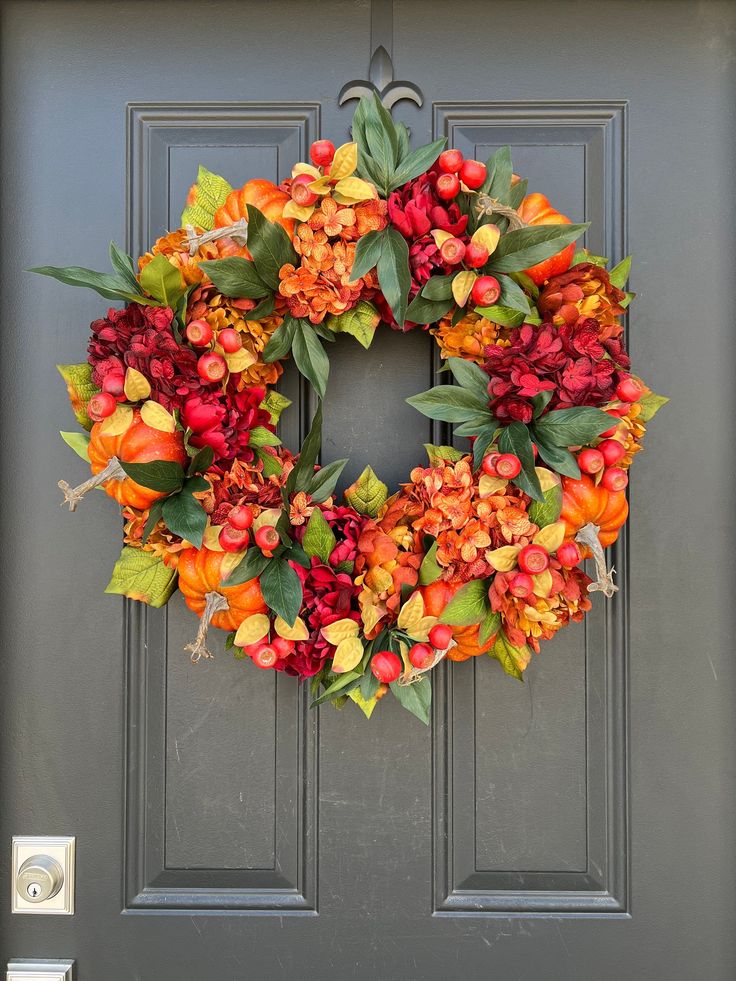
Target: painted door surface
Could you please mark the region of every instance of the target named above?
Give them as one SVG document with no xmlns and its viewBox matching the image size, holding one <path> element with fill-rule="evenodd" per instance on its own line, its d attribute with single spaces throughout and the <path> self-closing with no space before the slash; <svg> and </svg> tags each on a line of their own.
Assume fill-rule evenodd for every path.
<svg viewBox="0 0 736 981">
<path fill-rule="evenodd" d="M 2 964 L 12 957 L 76 958 L 79 981 L 207 981 L 372 978 L 382 981 L 458 978 L 725 981 L 736 976 L 736 894 L 733 609 L 733 268 L 733 101 L 736 7 L 726 2 L 395 2 L 148 2 L 61 2 L 7 2 L 3 4 L 2 575 Z M 481 160 L 508 142 L 517 170 L 575 221 L 593 220 L 586 245 L 617 262 L 630 251 L 636 256 L 629 334 L 632 356 L 654 388 L 670 397 L 632 474 L 630 527 L 615 556 L 622 591 L 543 649 L 522 685 L 506 677 L 496 662 L 458 664 L 440 675 L 430 730 L 387 699 L 369 724 L 357 711 L 308 710 L 307 693 L 292 680 L 236 662 L 221 651 L 213 663 L 192 664 L 182 649 L 197 623 L 178 599 L 165 615 L 102 593 L 119 548 L 114 507 L 102 494 L 86 502 L 84 517 L 59 510 L 58 478 L 82 478 L 82 465 L 56 436 L 73 422 L 54 364 L 79 361 L 89 323 L 106 309 L 100 298 L 22 272 L 38 263 L 102 268 L 111 237 L 137 254 L 176 221 L 199 162 L 237 184 L 257 175 L 282 180 L 317 136 L 346 140 L 353 104 L 337 105 L 342 85 L 367 76 L 371 50 L 382 43 L 393 57 L 396 77 L 418 86 L 424 102 L 400 101 L 393 110 L 420 144 L 437 135 Z M 384 331 L 367 354 L 349 339 L 335 345 L 325 421 L 324 460 L 350 456 L 349 481 L 369 462 L 392 485 L 403 479 L 437 433 L 403 399 L 430 386 L 435 365 L 431 337 Z M 8 869 L 12 834 L 77 835 L 77 911 L 73 917 L 10 916 Z M 282 436 L 295 450 L 308 424 L 309 393 L 289 374 L 284 387 L 294 401 Z"/>
</svg>

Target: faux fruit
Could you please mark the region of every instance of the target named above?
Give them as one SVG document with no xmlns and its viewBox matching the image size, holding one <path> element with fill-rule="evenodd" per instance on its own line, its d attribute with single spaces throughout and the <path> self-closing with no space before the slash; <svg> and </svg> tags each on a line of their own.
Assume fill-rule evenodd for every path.
<svg viewBox="0 0 736 981">
<path fill-rule="evenodd" d="M 604 468 L 605 464 L 605 460 L 603 455 L 598 449 L 586 448 L 579 453 L 577 459 L 578 465 L 581 471 L 588 474 L 596 474 Z"/>
<path fill-rule="evenodd" d="M 520 569 L 525 573 L 532 575 L 536 575 L 544 571 L 548 568 L 550 561 L 550 557 L 548 552 L 543 546 L 535 544 L 529 544 L 522 548 L 517 557 L 517 561 Z"/>
<path fill-rule="evenodd" d="M 234 190 L 229 194 L 224 203 L 214 214 L 214 224 L 216 228 L 228 226 L 248 217 L 247 208 L 249 204 L 261 211 L 268 220 L 282 225 L 290 238 L 293 233 L 294 219 L 282 218 L 284 208 L 290 199 L 289 195 L 270 181 L 263 179 L 255 179 L 246 183 L 242 188 Z"/>
<path fill-rule="evenodd" d="M 306 174 L 302 174 L 294 178 L 290 190 L 292 200 L 298 205 L 302 207 L 307 207 L 313 205 L 318 199 L 318 195 L 309 188 L 309 184 L 314 183 L 314 176 Z"/>
<path fill-rule="evenodd" d="M 200 377 L 207 383 L 216 383 L 223 380 L 228 370 L 227 363 L 223 357 L 215 352 L 209 352 L 200 356 L 197 363 L 197 370 Z"/>
<path fill-rule="evenodd" d="M 616 541 L 620 530 L 628 515 L 628 504 L 624 491 L 610 491 L 601 483 L 597 485 L 589 476 L 584 475 L 578 480 L 566 477 L 562 479 L 563 495 L 561 518 L 566 524 L 566 537 L 573 538 L 583 526 L 590 523 L 599 527 L 598 538 L 603 549 Z"/>
<path fill-rule="evenodd" d="M 602 454 L 606 467 L 612 466 L 622 460 L 626 453 L 624 445 L 617 440 L 611 439 L 606 439 L 597 446 L 597 450 Z"/>
<path fill-rule="evenodd" d="M 234 528 L 241 530 L 247 530 L 253 525 L 253 513 L 251 508 L 246 505 L 239 505 L 231 509 L 227 515 L 227 522 Z"/>
<path fill-rule="evenodd" d="M 440 253 L 443 261 L 450 265 L 456 265 L 462 261 L 466 250 L 465 245 L 462 240 L 456 237 L 452 237 L 444 241 L 440 247 Z"/>
<path fill-rule="evenodd" d="M 371 671 L 380 682 L 388 684 L 397 680 L 401 674 L 402 668 L 402 663 L 400 658 L 394 653 L 390 651 L 379 651 L 372 658 L 370 663 Z"/>
<path fill-rule="evenodd" d="M 275 527 L 268 525 L 263 525 L 255 531 L 255 544 L 266 554 L 268 554 L 279 545 L 280 540 L 278 532 Z"/>
<path fill-rule="evenodd" d="M 459 171 L 464 159 L 462 152 L 458 149 L 449 149 L 442 152 L 438 159 L 439 168 L 442 172 L 450 174 L 455 174 Z"/>
<path fill-rule="evenodd" d="M 642 387 L 633 377 L 629 376 L 618 383 L 616 390 L 616 397 L 624 402 L 635 402 L 639 400 L 643 393 Z"/>
<path fill-rule="evenodd" d="M 430 632 L 430 642 L 440 650 L 445 649 L 451 638 L 456 643 L 448 650 L 446 656 L 449 660 L 461 662 L 489 651 L 495 642 L 496 634 L 492 635 L 484 645 L 478 644 L 479 626 L 461 627 L 449 627 L 443 624 L 437 624 Z M 426 615 L 440 617 L 452 597 L 463 584 L 459 583 L 450 584 L 439 580 L 431 584 L 420 588 L 425 604 Z M 439 627 L 450 631 L 446 643 L 442 646 L 433 639 L 433 632 Z M 434 637 L 439 637 L 435 632 Z"/>
<path fill-rule="evenodd" d="M 582 554 L 580 549 L 576 542 L 572 541 L 565 541 L 558 548 L 556 554 L 556 558 L 562 567 L 570 569 L 578 565 L 582 559 Z"/>
<path fill-rule="evenodd" d="M 90 418 L 95 422 L 102 421 L 113 413 L 117 407 L 118 402 L 114 395 L 103 391 L 92 396 L 87 404 L 87 412 Z"/>
<path fill-rule="evenodd" d="M 235 353 L 242 348 L 242 337 L 239 331 L 232 328 L 225 328 L 219 332 L 217 340 L 219 344 L 226 353 Z"/>
<path fill-rule="evenodd" d="M 501 287 L 499 282 L 494 276 L 482 276 L 477 279 L 473 285 L 471 293 L 473 303 L 477 306 L 485 307 L 495 305 L 499 298 L 501 293 Z"/>
<path fill-rule="evenodd" d="M 463 162 L 459 172 L 460 180 L 469 188 L 474 190 L 480 188 L 485 182 L 487 175 L 487 170 L 486 165 L 478 161 L 470 159 Z"/>
<path fill-rule="evenodd" d="M 221 547 L 227 552 L 237 552 L 246 548 L 249 541 L 249 531 L 238 529 L 230 525 L 225 525 L 221 530 L 218 537 L 218 541 Z"/>
<path fill-rule="evenodd" d="M 614 467 L 609 467 L 603 474 L 601 480 L 601 486 L 605 487 L 607 490 L 615 492 L 624 490 L 628 484 L 629 480 L 627 473 L 622 468 Z"/>
<path fill-rule="evenodd" d="M 437 180 L 435 189 L 438 196 L 443 200 L 450 200 L 455 198 L 460 191 L 460 181 L 456 174 L 448 174 L 441 174 Z"/>
<path fill-rule="evenodd" d="M 473 269 L 482 267 L 488 261 L 489 255 L 489 249 L 479 243 L 471 241 L 466 247 L 464 259 L 465 265 Z"/>
<path fill-rule="evenodd" d="M 554 224 L 571 224 L 570 219 L 556 210 L 545 196 L 539 193 L 532 193 L 524 198 L 518 210 L 520 216 L 526 224 L 534 226 Z M 575 250 L 575 246 L 570 244 L 558 253 L 547 259 L 524 270 L 536 285 L 541 285 L 548 279 L 564 272 L 570 267 Z"/>
<path fill-rule="evenodd" d="M 496 458 L 494 462 L 495 469 L 498 476 L 504 479 L 511 480 L 518 476 L 522 468 L 520 459 L 515 454 L 499 454 Z"/>
<path fill-rule="evenodd" d="M 534 588 L 534 582 L 529 574 L 522 572 L 513 576 L 509 582 L 509 590 L 514 597 L 520 598 L 524 599 L 532 595 Z"/>
<path fill-rule="evenodd" d="M 332 141 L 326 139 L 313 142 L 310 148 L 310 158 L 313 164 L 318 167 L 325 167 L 330 165 L 335 155 L 335 147 Z"/>
<path fill-rule="evenodd" d="M 409 659 L 412 666 L 419 670 L 425 670 L 429 668 L 433 665 L 435 658 L 435 652 L 428 644 L 418 643 L 413 645 L 409 651 Z"/>
<path fill-rule="evenodd" d="M 449 645 L 452 639 L 453 633 L 452 629 L 449 625 L 437 624 L 429 631 L 429 639 L 433 646 L 439 650 L 445 650 Z"/>
<path fill-rule="evenodd" d="M 213 336 L 213 331 L 208 322 L 202 319 L 197 319 L 190 322 L 186 327 L 185 334 L 188 341 L 195 347 L 206 347 L 211 343 Z"/>
</svg>

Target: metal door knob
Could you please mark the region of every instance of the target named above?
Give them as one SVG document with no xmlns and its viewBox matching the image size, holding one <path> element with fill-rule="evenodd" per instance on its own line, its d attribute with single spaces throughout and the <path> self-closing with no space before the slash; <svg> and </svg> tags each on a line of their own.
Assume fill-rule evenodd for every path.
<svg viewBox="0 0 736 981">
<path fill-rule="evenodd" d="M 38 854 L 28 858 L 19 869 L 16 884 L 16 888 L 20 896 L 29 903 L 41 903 L 55 896 L 63 886 L 64 874 L 62 866 L 53 858 L 47 855 Z"/>
</svg>

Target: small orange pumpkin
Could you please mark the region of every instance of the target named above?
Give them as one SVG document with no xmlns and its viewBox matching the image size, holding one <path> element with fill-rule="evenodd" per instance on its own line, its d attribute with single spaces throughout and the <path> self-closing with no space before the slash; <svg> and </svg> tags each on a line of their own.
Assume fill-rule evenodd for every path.
<svg viewBox="0 0 736 981">
<path fill-rule="evenodd" d="M 103 423 L 96 423 L 91 430 L 88 451 L 92 472 L 96 475 L 102 473 L 113 458 L 126 463 L 147 463 L 157 460 L 175 461 L 183 466 L 188 462 L 182 431 L 168 433 L 148 426 L 141 418 L 140 411 L 136 408 L 133 413 L 133 421 L 126 431 L 120 435 L 107 435 L 102 431 Z M 145 510 L 155 501 L 165 497 L 166 493 L 146 488 L 126 476 L 121 479 L 109 479 L 101 485 L 106 493 L 123 505 Z"/>
<path fill-rule="evenodd" d="M 548 199 L 540 193 L 533 193 L 526 196 L 519 207 L 518 212 L 523 221 L 532 226 L 554 224 L 571 224 L 570 219 L 554 209 Z M 542 285 L 548 279 L 564 272 L 570 267 L 575 249 L 574 244 L 570 244 L 557 254 L 523 271 L 538 285 Z"/>
<path fill-rule="evenodd" d="M 628 502 L 624 491 L 609 491 L 601 485 L 596 485 L 590 476 L 583 474 L 579 480 L 566 477 L 562 479 L 563 497 L 561 519 L 565 521 L 567 538 L 573 538 L 584 525 L 590 523 L 599 526 L 598 538 L 603 549 L 615 542 L 628 516 Z"/>
<path fill-rule="evenodd" d="M 449 660 L 461 662 L 489 651 L 497 638 L 495 634 L 482 646 L 478 644 L 479 626 L 474 625 L 463 627 L 452 627 L 453 635 L 456 645 L 449 650 L 446 656 Z M 439 617 L 451 599 L 463 584 L 459 583 L 449 583 L 438 580 L 431 584 L 420 588 L 425 604 L 425 611 L 427 615 Z"/>
<path fill-rule="evenodd" d="M 248 182 L 241 188 L 233 190 L 228 196 L 222 206 L 214 213 L 214 224 L 216 228 L 229 226 L 241 219 L 247 219 L 247 205 L 249 204 L 261 211 L 268 220 L 280 224 L 291 238 L 294 227 L 294 219 L 282 217 L 284 208 L 290 199 L 289 195 L 270 181 L 262 179 L 255 179 Z"/>
</svg>

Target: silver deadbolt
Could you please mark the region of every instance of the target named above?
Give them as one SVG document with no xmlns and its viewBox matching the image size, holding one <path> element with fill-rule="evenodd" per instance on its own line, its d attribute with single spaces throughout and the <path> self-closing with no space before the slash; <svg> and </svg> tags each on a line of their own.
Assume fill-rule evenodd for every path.
<svg viewBox="0 0 736 981">
<path fill-rule="evenodd" d="M 54 897 L 62 888 L 64 881 L 64 870 L 58 861 L 49 855 L 38 854 L 30 857 L 23 863 L 18 871 L 16 882 L 16 889 L 26 902 L 35 903 L 41 903 Z"/>
</svg>

